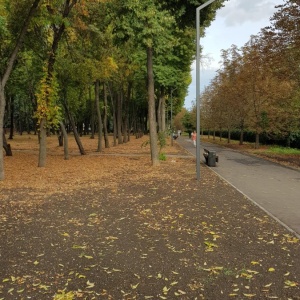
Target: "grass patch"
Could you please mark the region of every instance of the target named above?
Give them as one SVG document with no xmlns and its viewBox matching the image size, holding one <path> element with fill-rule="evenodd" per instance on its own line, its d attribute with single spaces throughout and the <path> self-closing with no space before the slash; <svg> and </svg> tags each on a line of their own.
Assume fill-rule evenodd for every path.
<svg viewBox="0 0 300 300">
<path fill-rule="evenodd" d="M 291 148 L 285 147 L 276 146 L 272 146 L 271 148 L 270 146 L 266 152 L 274 154 L 289 155 L 300 155 L 300 149 Z"/>
</svg>

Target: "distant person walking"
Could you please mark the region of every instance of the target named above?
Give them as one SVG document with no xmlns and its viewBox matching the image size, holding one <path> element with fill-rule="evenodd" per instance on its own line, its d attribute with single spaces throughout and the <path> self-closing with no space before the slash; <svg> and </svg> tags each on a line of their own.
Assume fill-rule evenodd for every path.
<svg viewBox="0 0 300 300">
<path fill-rule="evenodd" d="M 195 147 L 196 147 L 196 141 L 197 135 L 195 130 L 194 130 L 191 135 L 191 138 Z"/>
</svg>

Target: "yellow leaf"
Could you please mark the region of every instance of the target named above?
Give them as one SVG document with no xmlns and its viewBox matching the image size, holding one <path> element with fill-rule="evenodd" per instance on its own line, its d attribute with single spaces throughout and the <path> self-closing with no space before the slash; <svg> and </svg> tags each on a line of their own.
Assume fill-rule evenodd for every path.
<svg viewBox="0 0 300 300">
<path fill-rule="evenodd" d="M 293 287 L 295 287 L 299 284 L 293 281 L 286 280 L 285 283 L 286 286 Z"/>
<path fill-rule="evenodd" d="M 242 294 L 246 297 L 247 297 L 251 298 L 256 296 L 256 294 L 244 294 L 246 293 Z"/>
<path fill-rule="evenodd" d="M 269 268 L 268 271 L 270 272 L 274 272 L 276 270 L 273 268 Z"/>
<path fill-rule="evenodd" d="M 69 234 L 65 232 L 66 233 L 61 233 L 61 235 L 66 237 L 70 237 L 70 235 Z"/>
<path fill-rule="evenodd" d="M 269 287 L 274 283 L 271 283 L 264 286 L 265 287 Z"/>
<path fill-rule="evenodd" d="M 134 289 L 136 289 L 138 287 L 139 283 L 135 284 L 137 285 L 132 285 L 131 283 L 131 288 Z"/>
<path fill-rule="evenodd" d="M 91 283 L 88 279 L 87 284 L 88 285 L 87 288 L 91 288 L 95 286 L 95 284 L 93 283 Z"/>
</svg>

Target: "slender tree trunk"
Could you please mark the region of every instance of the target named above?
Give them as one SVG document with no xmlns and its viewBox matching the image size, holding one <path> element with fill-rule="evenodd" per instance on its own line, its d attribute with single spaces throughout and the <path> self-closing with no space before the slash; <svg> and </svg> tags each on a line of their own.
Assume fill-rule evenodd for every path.
<svg viewBox="0 0 300 300">
<path fill-rule="evenodd" d="M 166 123 L 165 118 L 166 120 L 165 111 L 165 91 L 164 87 L 161 87 L 159 101 L 159 103 L 157 111 L 158 127 L 160 132 L 164 132 L 166 129 Z"/>
<path fill-rule="evenodd" d="M 256 132 L 255 139 L 255 149 L 259 149 L 259 134 L 260 133 Z"/>
<path fill-rule="evenodd" d="M 158 131 L 161 132 L 162 132 L 162 110 L 161 112 L 162 106 L 162 97 L 160 93 L 159 99 L 157 111 L 157 115 Z"/>
<path fill-rule="evenodd" d="M 243 145 L 244 137 L 244 130 L 242 127 L 240 133 L 239 145 Z"/>
<path fill-rule="evenodd" d="M 50 84 L 53 78 L 54 67 L 56 60 L 56 54 L 58 49 L 59 43 L 61 39 L 66 27 L 64 19 L 59 27 L 54 24 L 52 24 L 53 35 L 53 39 L 51 47 L 51 51 L 49 51 L 46 82 Z M 46 164 L 46 133 L 47 121 L 44 117 L 41 122 L 40 130 L 40 134 L 39 155 L 39 159 L 38 166 L 43 168 Z M 78 0 L 65 0 L 64 11 L 63 9 L 62 15 L 63 19 L 67 18 L 71 10 Z M 46 105 L 49 107 L 50 103 L 49 97 L 46 101 Z M 49 8 L 47 7 L 50 14 L 52 13 L 51 7 Z"/>
<path fill-rule="evenodd" d="M 24 22 L 24 24 L 18 37 L 14 48 L 10 56 L 7 61 L 6 68 L 2 74 L 3 74 L 0 80 L 0 149 L 4 148 L 3 147 L 3 135 L 4 115 L 6 102 L 4 89 L 9 78 L 15 61 L 20 48 L 22 44 L 28 28 L 30 22 L 38 7 L 40 0 L 35 0 L 30 8 L 27 16 Z M 4 180 L 4 169 L 3 152 L 1 149 L 0 154 L 0 180 Z"/>
<path fill-rule="evenodd" d="M 12 140 L 13 139 L 14 131 L 14 99 L 12 95 L 10 98 L 10 134 L 8 139 Z"/>
<path fill-rule="evenodd" d="M 128 86 L 127 95 L 124 102 L 124 111 L 123 128 L 123 133 L 124 135 L 123 142 L 126 143 L 129 141 L 129 132 L 128 128 L 129 116 L 129 106 L 131 94 L 132 86 L 132 82 L 129 82 Z"/>
<path fill-rule="evenodd" d="M 91 116 L 90 120 L 91 130 L 91 137 L 89 138 L 94 139 L 95 137 L 95 115 L 94 111 L 95 107 L 95 103 L 92 97 L 92 92 L 91 88 L 93 87 L 89 86 L 89 98 L 91 110 Z"/>
<path fill-rule="evenodd" d="M 117 131 L 116 115 L 115 110 L 116 112 L 115 105 L 115 98 L 113 94 L 112 90 L 109 83 L 108 82 L 108 87 L 110 95 L 111 102 L 111 106 L 113 122 L 113 146 L 116 146 L 117 144 L 117 140 L 116 142 L 117 136 Z"/>
<path fill-rule="evenodd" d="M 64 146 L 64 159 L 67 160 L 69 159 L 68 144 L 68 137 L 67 132 L 63 123 L 64 122 L 60 122 L 60 125 L 61 129 L 64 142 L 63 144 Z"/>
<path fill-rule="evenodd" d="M 109 143 L 108 134 L 108 130 L 107 125 L 108 127 L 108 122 L 107 118 L 108 110 L 107 92 L 107 88 L 105 83 L 103 84 L 104 94 L 104 111 L 103 126 L 104 132 L 105 148 L 109 148 L 110 147 Z"/>
<path fill-rule="evenodd" d="M 121 90 L 118 94 L 117 101 L 117 130 L 118 140 L 118 144 L 122 144 L 123 143 L 122 132 L 122 111 L 123 97 L 123 93 Z"/>
<path fill-rule="evenodd" d="M 99 90 L 100 84 L 99 80 L 96 80 L 95 85 L 95 100 L 97 113 L 98 119 L 98 143 L 97 152 L 101 152 L 102 150 L 102 132 L 103 130 L 102 121 L 100 107 L 100 102 L 99 104 L 100 98 L 100 92 Z"/>
<path fill-rule="evenodd" d="M 166 109 L 165 92 L 164 87 L 162 92 L 161 107 L 161 117 L 162 119 L 161 124 L 162 122 L 161 127 L 162 132 L 165 132 L 166 130 Z"/>
<path fill-rule="evenodd" d="M 4 118 L 5 106 L 5 102 L 4 85 L 3 87 L 1 80 L 0 82 L 0 180 L 3 180 L 4 178 L 4 173 L 3 152 L 2 150 L 4 142 L 3 138 L 4 134 L 3 128 L 4 126 Z"/>
<path fill-rule="evenodd" d="M 159 165 L 158 151 L 157 140 L 156 120 L 155 105 L 155 95 L 154 84 L 153 63 L 153 50 L 150 46 L 147 49 L 147 66 L 148 88 L 148 109 L 150 137 L 150 145 L 151 153 L 152 165 L 154 166 Z"/>
<path fill-rule="evenodd" d="M 85 155 L 86 153 L 81 142 L 76 126 L 73 116 L 72 116 L 67 104 L 66 99 L 64 102 L 64 107 L 68 117 L 70 123 L 73 130 L 74 137 L 78 147 L 81 155 Z"/>
<path fill-rule="evenodd" d="M 39 156 L 38 167 L 45 167 L 46 163 L 46 153 L 47 155 L 46 142 L 47 135 L 46 126 L 46 120 L 47 119 L 43 118 L 40 123 L 39 129 L 40 127 L 39 138 Z"/>
<path fill-rule="evenodd" d="M 10 144 L 8 144 L 6 140 L 5 134 L 3 131 L 3 147 L 5 151 L 7 157 L 8 156 L 12 156 L 12 152 Z M 2 149 L 1 150 L 2 152 Z"/>
<path fill-rule="evenodd" d="M 227 143 L 229 144 L 231 141 L 231 131 L 232 130 L 228 129 L 228 136 Z"/>
</svg>

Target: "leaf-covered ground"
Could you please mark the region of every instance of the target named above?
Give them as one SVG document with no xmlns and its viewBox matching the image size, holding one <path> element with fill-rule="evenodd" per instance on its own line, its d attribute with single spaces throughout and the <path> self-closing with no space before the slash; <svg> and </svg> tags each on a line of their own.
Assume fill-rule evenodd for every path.
<svg viewBox="0 0 300 300">
<path fill-rule="evenodd" d="M 88 154 L 80 157 L 75 145 L 70 141 L 71 158 L 67 161 L 63 160 L 62 149 L 56 146 L 56 137 L 51 137 L 48 141 L 47 168 L 37 168 L 38 146 L 35 137 L 26 135 L 10 141 L 13 151 L 13 157 L 5 157 L 6 179 L 0 183 L 0 299 L 149 299 L 208 299 L 212 300 L 227 299 L 300 299 L 300 244 L 298 239 L 206 167 L 202 167 L 202 178 L 199 183 L 195 178 L 195 160 L 175 143 L 164 150 L 167 154 L 167 160 L 158 167 L 151 167 L 149 149 L 140 147 L 147 138 L 139 139 L 132 138 L 129 143 L 106 149 L 101 153 L 95 152 L 97 141 L 84 137 L 83 142 Z"/>
</svg>

